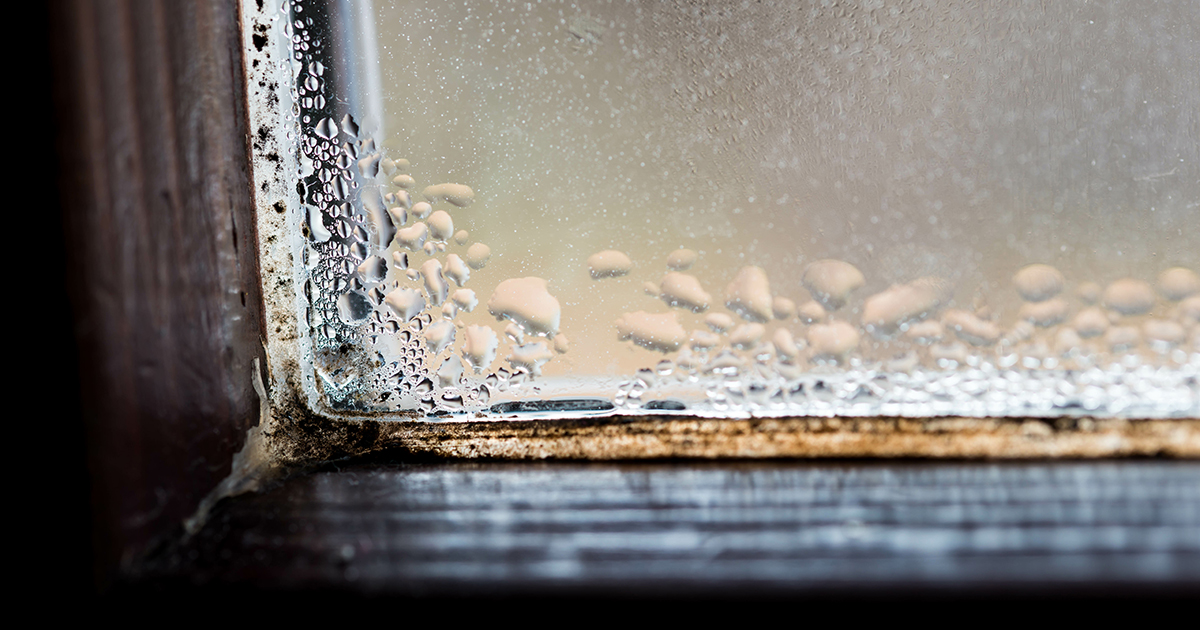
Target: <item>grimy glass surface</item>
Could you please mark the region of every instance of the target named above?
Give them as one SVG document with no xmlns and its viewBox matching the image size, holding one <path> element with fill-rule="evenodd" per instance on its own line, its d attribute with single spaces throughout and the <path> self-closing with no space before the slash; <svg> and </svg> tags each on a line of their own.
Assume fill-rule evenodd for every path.
<svg viewBox="0 0 1200 630">
<path fill-rule="evenodd" d="M 1200 86 L 1200 4 L 1190 0 L 1148 2 L 626 2 L 378 1 L 336 35 L 371 49 L 348 65 L 327 48 L 296 49 L 297 151 L 306 157 L 305 297 L 317 387 L 336 409 L 418 410 L 453 417 L 513 401 L 577 399 L 566 410 L 705 414 L 1197 415 L 1200 407 Z"/>
</svg>

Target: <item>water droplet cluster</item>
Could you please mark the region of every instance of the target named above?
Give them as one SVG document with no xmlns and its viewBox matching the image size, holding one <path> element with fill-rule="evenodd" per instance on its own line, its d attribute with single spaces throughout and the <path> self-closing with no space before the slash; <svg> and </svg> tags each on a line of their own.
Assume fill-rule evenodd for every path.
<svg viewBox="0 0 1200 630">
<path fill-rule="evenodd" d="M 639 303 L 599 328 L 573 321 L 548 268 L 491 276 L 506 253 L 502 242 L 484 243 L 477 221 L 495 201 L 471 188 L 484 183 L 434 180 L 422 176 L 422 155 L 400 155 L 375 143 L 376 122 L 360 118 L 334 95 L 339 77 L 320 36 L 321 9 L 283 4 L 293 56 L 284 63 L 292 81 L 291 135 L 299 158 L 295 184 L 303 207 L 295 222 L 303 235 L 301 304 L 318 388 L 333 408 L 368 411 L 417 411 L 431 418 L 513 409 L 509 401 L 585 392 L 627 412 L 727 415 L 1191 415 L 1200 414 L 1200 277 L 1188 267 L 1167 268 L 1158 277 L 1105 279 L 1103 285 L 1037 261 L 1016 270 L 1004 286 L 979 287 L 976 296 L 1003 291 L 1019 303 L 1019 309 L 992 308 L 985 299 L 971 300 L 961 277 L 913 274 L 899 281 L 864 272 L 871 245 L 861 246 L 862 260 L 804 259 L 803 273 L 788 277 L 766 263 L 726 264 L 698 272 L 712 248 L 704 241 L 663 248 L 655 265 L 637 252 L 596 246 L 575 260 L 576 271 L 598 287 L 633 287 Z M 644 364 L 613 377 L 581 358 L 570 376 L 544 376 L 572 346 L 573 339 L 602 336 Z M 565 21 L 571 49 L 586 58 L 605 40 L 605 23 L 584 16 Z M 718 212 L 733 217 L 742 209 L 712 202 Z M 690 98 L 701 103 L 714 95 L 701 90 Z M 612 198 L 621 198 L 625 184 L 617 184 Z M 746 126 L 741 118 L 720 123 Z"/>
<path fill-rule="evenodd" d="M 668 356 L 618 384 L 617 407 L 661 411 L 673 409 L 693 413 L 776 415 L 1056 415 L 1089 414 L 1143 416 L 1196 415 L 1200 405 L 1200 274 L 1179 266 L 1162 271 L 1155 283 L 1133 278 L 1118 278 L 1102 288 L 1092 282 L 1079 283 L 1073 296 L 1064 296 L 1068 281 L 1061 271 L 1047 264 L 1030 264 L 1015 271 L 1010 287 L 1023 303 L 1005 320 L 984 303 L 967 309 L 955 303 L 956 287 L 943 278 L 926 277 L 892 285 L 867 296 L 856 295 L 867 279 L 853 264 L 835 259 L 810 262 L 799 282 L 783 289 L 797 297 L 809 294 L 798 309 L 792 298 L 774 294 L 766 269 L 749 265 L 734 272 L 721 300 L 712 300 L 699 279 L 678 271 L 682 250 L 669 254 L 663 281 L 648 283 L 647 295 L 660 298 L 670 310 L 628 312 L 614 322 L 618 339 Z M 704 299 L 681 300 L 677 285 Z"/>
<path fill-rule="evenodd" d="M 417 411 L 428 416 L 486 410 L 492 391 L 508 392 L 540 374 L 542 366 L 568 350 L 569 340 L 559 331 L 560 309 L 546 281 L 537 276 L 502 280 L 485 304 L 495 319 L 495 326 L 465 325 L 460 316 L 476 309 L 481 300 L 469 286 L 472 274 L 484 274 L 492 253 L 486 244 L 472 240 L 463 211 L 477 201 L 471 186 L 455 182 L 436 182 L 422 187 L 407 158 L 386 155 L 372 136 L 373 121 L 360 120 L 333 96 L 338 81 L 328 48 L 315 33 L 324 32 L 325 9 L 287 1 L 281 7 L 293 53 L 280 69 L 294 78 L 291 89 L 292 108 L 288 123 L 300 166 L 295 174 L 303 212 L 297 214 L 302 239 L 303 319 L 310 342 L 317 387 L 334 409 L 372 411 Z M 511 352 L 503 359 L 511 366 L 493 371 L 501 336 L 512 341 Z"/>
</svg>

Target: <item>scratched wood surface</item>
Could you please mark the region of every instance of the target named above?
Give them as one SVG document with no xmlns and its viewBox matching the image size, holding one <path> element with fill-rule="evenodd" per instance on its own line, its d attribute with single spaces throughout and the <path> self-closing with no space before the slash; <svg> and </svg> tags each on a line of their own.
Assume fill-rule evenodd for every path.
<svg viewBox="0 0 1200 630">
<path fill-rule="evenodd" d="M 143 582 L 238 591 L 350 592 L 408 596 L 535 595 L 654 597 L 831 596 L 893 593 L 959 595 L 1002 594 L 1200 594 L 1200 463 L 1169 461 L 1038 463 L 655 463 L 637 464 L 523 463 L 391 465 L 322 472 L 291 480 L 272 491 L 227 502 L 197 538 L 159 560 Z"/>
</svg>

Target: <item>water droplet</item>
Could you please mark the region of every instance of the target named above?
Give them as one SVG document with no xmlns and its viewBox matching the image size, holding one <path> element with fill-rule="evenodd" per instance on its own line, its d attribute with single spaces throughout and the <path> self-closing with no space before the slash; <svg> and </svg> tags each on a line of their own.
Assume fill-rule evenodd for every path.
<svg viewBox="0 0 1200 630">
<path fill-rule="evenodd" d="M 328 140 L 334 138 L 339 132 L 337 125 L 331 118 L 327 117 L 320 120 L 314 129 L 314 133 L 321 138 Z"/>
<path fill-rule="evenodd" d="M 605 250 L 591 255 L 586 262 L 591 278 L 595 280 L 624 276 L 628 274 L 632 267 L 632 261 L 625 253 L 615 250 Z"/>
<path fill-rule="evenodd" d="M 413 289 L 405 288 L 400 288 L 392 291 L 385 296 L 385 302 L 396 316 L 406 321 L 415 317 L 425 309 L 426 305 L 424 298 L 421 293 Z"/>
<path fill-rule="evenodd" d="M 854 266 L 841 260 L 825 259 L 810 263 L 804 270 L 801 281 L 803 285 L 812 294 L 813 298 L 829 310 L 835 311 L 845 304 L 850 294 L 865 283 L 864 275 Z"/>
<path fill-rule="evenodd" d="M 918 343 L 926 345 L 943 340 L 944 334 L 944 329 L 941 322 L 934 320 L 920 321 L 909 326 L 905 333 L 906 337 Z M 968 330 L 967 334 L 973 334 L 980 332 L 973 329 L 974 322 L 972 322 L 972 328 Z M 982 338 L 987 338 L 990 334 L 990 330 L 984 330 L 985 335 L 981 335 Z M 996 331 L 997 338 L 1000 335 L 998 328 Z M 973 314 L 967 313 L 973 317 L 978 318 Z M 967 330 L 966 326 L 963 330 Z"/>
<path fill-rule="evenodd" d="M 468 249 L 466 253 L 466 262 L 471 269 L 478 270 L 484 268 L 490 258 L 491 252 L 489 247 L 482 243 L 474 243 Z"/>
<path fill-rule="evenodd" d="M 694 312 L 702 312 L 708 309 L 712 296 L 705 291 L 697 278 L 688 274 L 673 271 L 667 273 L 659 284 L 660 298 L 670 306 L 685 308 Z"/>
<path fill-rule="evenodd" d="M 431 303 L 436 306 L 440 305 L 446 300 L 449 288 L 442 273 L 442 265 L 437 259 L 431 259 L 424 262 L 420 268 L 420 273 L 424 281 L 424 287 Z"/>
<path fill-rule="evenodd" d="M 477 373 L 481 372 L 491 364 L 495 357 L 499 341 L 494 331 L 490 328 L 484 326 L 472 325 L 465 328 L 465 336 L 466 340 L 462 352 L 463 356 Z M 507 375 L 507 371 L 502 368 L 500 372 L 501 377 Z"/>
<path fill-rule="evenodd" d="M 800 357 L 800 349 L 796 343 L 792 332 L 785 328 L 777 328 L 772 337 L 772 344 L 777 354 L 782 357 L 788 360 L 793 361 Z"/>
<path fill-rule="evenodd" d="M 1189 269 L 1181 267 L 1175 267 L 1162 271 L 1157 280 L 1159 292 L 1167 299 L 1171 301 L 1180 301 L 1193 295 L 1200 293 L 1200 275 Z"/>
<path fill-rule="evenodd" d="M 1002 334 L 1000 329 L 995 323 L 980 318 L 975 314 L 965 310 L 955 309 L 946 312 L 943 318 L 945 325 L 952 329 L 960 339 L 975 346 L 988 346 L 997 342 Z M 939 333 L 938 338 L 942 338 Z"/>
<path fill-rule="evenodd" d="M 373 309 L 373 305 L 364 294 L 357 291 L 350 291 L 339 296 L 337 303 L 338 312 L 342 320 L 348 323 L 354 323 L 366 319 Z"/>
<path fill-rule="evenodd" d="M 1156 300 L 1154 291 L 1150 285 L 1144 281 L 1130 278 L 1125 278 L 1113 282 L 1104 290 L 1103 299 L 1105 306 L 1124 315 L 1135 315 L 1149 312 L 1153 307 Z"/>
<path fill-rule="evenodd" d="M 396 232 L 395 239 L 399 246 L 412 251 L 421 251 L 428 237 L 428 229 L 425 223 L 418 222 L 406 228 L 401 228 Z"/>
<path fill-rule="evenodd" d="M 380 154 L 374 153 L 359 159 L 357 163 L 359 169 L 360 175 L 364 178 L 369 180 L 373 179 L 378 175 L 379 169 Z"/>
<path fill-rule="evenodd" d="M 1076 296 L 1085 304 L 1091 305 L 1096 303 L 1100 300 L 1102 293 L 1102 289 L 1100 285 L 1094 282 L 1084 282 L 1077 287 L 1076 292 Z"/>
<path fill-rule="evenodd" d="M 541 375 L 541 366 L 550 360 L 555 356 L 547 343 L 539 340 L 526 344 L 514 346 L 510 355 L 506 359 L 515 369 L 528 371 L 532 376 Z"/>
<path fill-rule="evenodd" d="M 460 287 L 466 284 L 470 277 L 470 270 L 464 261 L 457 254 L 449 254 L 446 258 L 446 264 L 443 273 Z"/>
<path fill-rule="evenodd" d="M 1072 321 L 1072 325 L 1080 336 L 1084 338 L 1091 338 L 1099 336 L 1105 333 L 1109 326 L 1109 320 L 1104 311 L 1097 307 L 1089 307 L 1079 312 Z"/>
<path fill-rule="evenodd" d="M 458 385 L 464 371 L 464 367 L 462 359 L 453 355 L 449 355 L 442 363 L 436 372 L 439 385 L 444 388 Z"/>
<path fill-rule="evenodd" d="M 427 348 L 432 355 L 436 355 L 453 342 L 455 338 L 456 329 L 452 322 L 446 321 L 439 321 L 426 328 L 423 332 L 425 337 Z"/>
<path fill-rule="evenodd" d="M 1186 337 L 1186 332 L 1182 326 L 1178 323 L 1173 321 L 1161 319 L 1150 319 L 1143 323 L 1142 331 L 1146 339 L 1153 341 L 1160 342 L 1167 345 L 1172 345 L 1182 343 Z"/>
<path fill-rule="evenodd" d="M 788 320 L 796 316 L 797 312 L 796 305 L 793 300 L 783 297 L 775 297 L 772 303 L 772 312 L 776 320 L 784 321 Z"/>
<path fill-rule="evenodd" d="M 1112 351 L 1119 351 L 1131 349 L 1140 344 L 1141 336 L 1137 328 L 1132 326 L 1115 326 L 1108 329 L 1104 337 L 1105 344 L 1109 346 Z"/>
<path fill-rule="evenodd" d="M 821 323 L 825 321 L 827 317 L 827 311 L 821 304 L 814 300 L 809 300 L 802 305 L 798 310 L 798 316 L 801 322 L 806 324 Z"/>
<path fill-rule="evenodd" d="M 760 323 L 769 321 L 773 317 L 772 308 L 773 299 L 770 292 L 769 283 L 765 270 L 756 266 L 746 266 L 741 268 L 733 280 L 726 288 L 726 306 L 747 321 Z"/>
<path fill-rule="evenodd" d="M 857 347 L 860 339 L 858 331 L 849 323 L 841 321 L 835 321 L 828 324 L 817 324 L 810 327 L 807 334 L 807 342 L 814 352 L 814 356 L 821 357 L 842 358 Z"/>
<path fill-rule="evenodd" d="M 377 256 L 372 256 L 363 261 L 359 266 L 357 270 L 365 282 L 379 282 L 383 280 L 387 273 L 387 263 L 385 259 Z"/>
<path fill-rule="evenodd" d="M 671 253 L 667 258 L 667 265 L 669 269 L 676 271 L 684 271 L 690 269 L 698 259 L 698 255 L 695 251 L 688 249 L 678 249 Z"/>
<path fill-rule="evenodd" d="M 1032 302 L 1024 304 L 1021 308 L 1018 317 L 1040 327 L 1050 327 L 1065 321 L 1069 313 L 1070 307 L 1066 300 L 1062 298 L 1053 298 L 1040 302 Z"/>
<path fill-rule="evenodd" d="M 537 334 L 554 335 L 557 331 L 560 323 L 561 309 L 558 301 L 548 292 L 548 284 L 544 279 L 535 277 L 506 279 L 498 285 L 488 303 L 488 311 L 498 319 L 511 319 L 527 331 Z"/>
<path fill-rule="evenodd" d="M 741 349 L 749 348 L 755 345 L 762 337 L 765 333 L 765 328 L 762 324 L 756 323 L 747 323 L 739 326 L 732 331 L 729 336 L 729 341 L 732 346 Z"/>
<path fill-rule="evenodd" d="M 1052 266 L 1044 264 L 1032 264 L 1024 267 L 1015 274 L 1012 279 L 1014 286 L 1023 299 L 1032 302 L 1042 302 L 1054 297 L 1062 291 L 1065 284 L 1065 280 L 1062 273 Z"/>
<path fill-rule="evenodd" d="M 359 126 L 352 116 L 347 113 L 343 118 L 341 124 L 344 132 L 353 139 L 357 139 L 360 131 Z M 335 130 L 333 134 L 337 134 Z M 320 66 L 319 62 L 316 63 Z"/>
<path fill-rule="evenodd" d="M 451 297 L 451 298 L 458 308 L 466 312 L 470 312 L 474 309 L 478 302 L 474 291 L 469 289 L 457 289 Z"/>
<path fill-rule="evenodd" d="M 428 201 L 432 203 L 439 200 L 443 200 L 457 207 L 465 207 L 470 205 L 475 200 L 475 193 L 470 187 L 462 184 L 444 183 L 426 187 L 422 192 L 422 196 Z"/>
<path fill-rule="evenodd" d="M 324 226 L 323 215 L 320 209 L 314 206 L 308 206 L 309 229 L 313 240 L 320 243 L 327 242 L 334 235 Z"/>
<path fill-rule="evenodd" d="M 863 308 L 862 320 L 869 330 L 877 334 L 888 335 L 895 333 L 903 323 L 926 318 L 942 304 L 948 291 L 942 282 L 936 279 L 929 278 L 891 287 L 866 299 Z"/>
<path fill-rule="evenodd" d="M 623 314 L 616 322 L 619 340 L 629 340 L 642 347 L 662 352 L 676 351 L 687 339 L 687 333 L 678 320 L 678 315 L 674 312 L 653 314 L 642 311 Z"/>
<path fill-rule="evenodd" d="M 439 210 L 432 213 L 429 217 L 427 223 L 429 227 L 430 234 L 430 238 L 437 241 L 446 241 L 450 239 L 454 230 L 453 221 L 449 213 Z"/>
<path fill-rule="evenodd" d="M 727 314 L 723 313 L 713 313 L 706 316 L 704 321 L 710 329 L 717 333 L 723 333 L 732 328 L 735 323 L 734 319 Z"/>
<path fill-rule="evenodd" d="M 426 202 L 417 202 L 411 206 L 411 212 L 417 219 L 422 220 L 426 219 L 432 212 L 432 206 Z"/>
</svg>

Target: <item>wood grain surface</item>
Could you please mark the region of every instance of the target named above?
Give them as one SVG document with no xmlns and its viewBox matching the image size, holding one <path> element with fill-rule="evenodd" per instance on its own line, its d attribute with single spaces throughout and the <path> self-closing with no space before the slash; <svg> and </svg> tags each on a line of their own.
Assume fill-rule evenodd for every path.
<svg viewBox="0 0 1200 630">
<path fill-rule="evenodd" d="M 257 401 L 251 385 L 251 360 L 258 353 L 261 307 L 249 184 L 241 54 L 236 2 L 78 1 L 55 2 L 51 17 L 58 119 L 60 178 L 70 296 L 79 348 L 98 553 L 104 568 L 133 557 L 155 537 L 171 533 L 226 473 L 247 429 L 257 418 Z"/>
<path fill-rule="evenodd" d="M 144 577 L 197 589 L 275 592 L 342 592 L 423 597 L 536 595 L 646 597 L 747 597 L 888 594 L 941 595 L 1200 594 L 1200 463 L 1172 461 L 1020 463 L 850 462 L 842 464 L 786 462 L 528 463 L 457 463 L 390 465 L 327 471 L 292 479 L 271 491 L 224 504 L 201 534 L 156 562 Z"/>
</svg>

